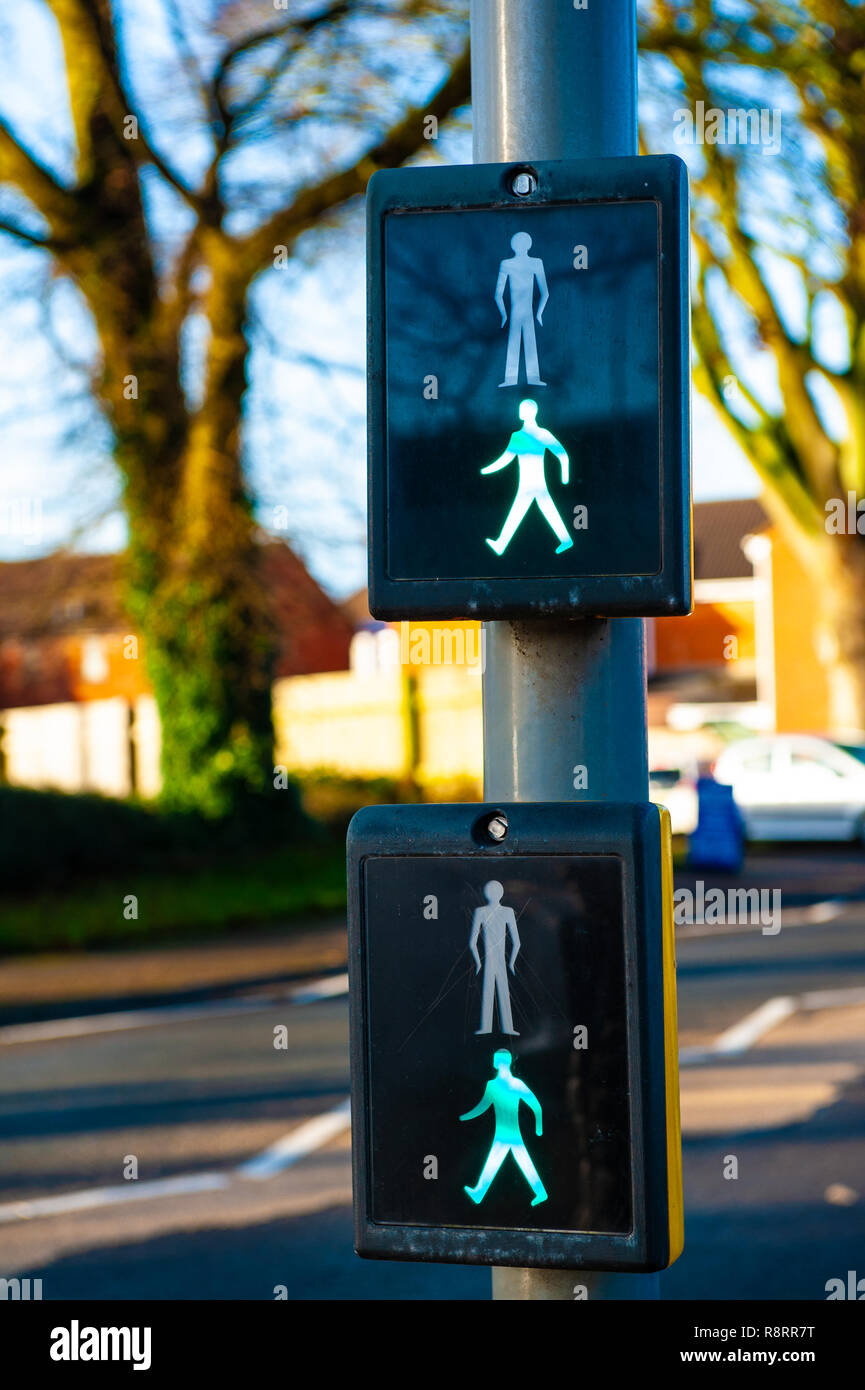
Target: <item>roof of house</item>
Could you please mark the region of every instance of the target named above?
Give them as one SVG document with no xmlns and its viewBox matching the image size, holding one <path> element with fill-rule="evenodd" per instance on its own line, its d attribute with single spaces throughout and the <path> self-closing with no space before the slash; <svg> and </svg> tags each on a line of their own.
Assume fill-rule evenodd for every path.
<svg viewBox="0 0 865 1390">
<path fill-rule="evenodd" d="M 123 602 L 123 556 L 78 554 L 62 551 L 38 559 L 0 564 L 0 642 L 30 643 L 76 635 L 134 632 Z M 261 544 L 264 579 L 273 604 L 279 637 L 275 675 L 284 676 L 347 668 L 353 624 L 311 576 L 300 558 L 282 541 L 267 539 Z"/>
<path fill-rule="evenodd" d="M 355 627 L 338 604 L 327 595 L 292 549 L 280 541 L 267 541 L 263 548 L 264 579 L 272 600 L 279 641 L 274 672 L 279 677 L 348 669 L 350 644 Z"/>
<path fill-rule="evenodd" d="M 752 566 L 742 550 L 742 541 L 747 535 L 764 530 L 770 519 L 758 499 L 748 498 L 695 503 L 693 511 L 694 548 L 694 573 L 696 579 L 744 578 L 752 575 Z"/>
<path fill-rule="evenodd" d="M 119 557 L 114 555 L 89 555 L 60 551 L 38 559 L 0 563 L 0 641 L 14 638 L 25 640 L 75 631 L 107 632 L 129 627 L 122 603 L 122 578 Z"/>
<path fill-rule="evenodd" d="M 365 586 L 343 600 L 340 604 L 341 610 L 352 623 L 355 628 L 361 628 L 374 623 L 368 604 L 368 590 Z"/>
</svg>

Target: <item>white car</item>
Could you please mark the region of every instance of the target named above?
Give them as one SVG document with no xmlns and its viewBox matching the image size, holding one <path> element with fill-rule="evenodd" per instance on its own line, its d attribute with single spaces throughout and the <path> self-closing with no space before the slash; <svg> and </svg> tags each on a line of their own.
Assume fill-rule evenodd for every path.
<svg viewBox="0 0 865 1390">
<path fill-rule="evenodd" d="M 690 835 L 696 828 L 698 817 L 698 803 L 695 777 L 677 768 L 673 769 L 653 769 L 649 775 L 649 794 L 652 801 L 666 807 L 670 813 L 672 835 Z"/>
<path fill-rule="evenodd" d="M 839 742 L 815 736 L 778 734 L 744 739 L 726 747 L 714 764 L 713 773 L 717 781 L 732 785 L 735 800 L 743 816 L 748 840 L 847 840 L 865 838 L 865 745 Z"/>
</svg>

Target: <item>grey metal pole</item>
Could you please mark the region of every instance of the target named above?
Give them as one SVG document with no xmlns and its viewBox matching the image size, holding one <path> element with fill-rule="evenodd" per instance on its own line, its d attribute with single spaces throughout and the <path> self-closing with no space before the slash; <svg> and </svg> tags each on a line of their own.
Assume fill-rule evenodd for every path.
<svg viewBox="0 0 865 1390">
<path fill-rule="evenodd" d="M 644 627 L 641 619 L 494 622 L 486 625 L 486 668 L 484 678 L 484 779 L 486 800 L 646 800 L 648 793 Z M 471 21 L 474 158 L 477 163 L 631 155 L 637 153 L 636 0 L 590 0 L 582 7 L 570 0 L 471 0 Z M 634 1300 L 658 1297 L 658 1276 L 497 1268 L 492 1271 L 494 1299 L 572 1299 L 579 1297 Z"/>
</svg>

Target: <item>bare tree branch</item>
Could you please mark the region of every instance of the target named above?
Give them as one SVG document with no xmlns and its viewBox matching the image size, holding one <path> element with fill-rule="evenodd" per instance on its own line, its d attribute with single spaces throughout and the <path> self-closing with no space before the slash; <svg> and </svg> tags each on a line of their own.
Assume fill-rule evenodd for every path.
<svg viewBox="0 0 865 1390">
<path fill-rule="evenodd" d="M 0 117 L 0 182 L 13 185 L 37 208 L 58 240 L 73 239 L 79 225 L 80 208 L 76 195 L 62 187 L 46 167 L 40 163 Z"/>
<path fill-rule="evenodd" d="M 302 190 L 289 207 L 279 210 L 261 227 L 239 242 L 238 249 L 251 279 L 272 256 L 274 245 L 292 246 L 299 236 L 322 219 L 325 215 L 363 192 L 372 174 L 378 169 L 398 167 L 416 151 L 421 142 L 424 123 L 429 115 L 441 121 L 470 98 L 470 58 L 467 47 L 454 65 L 445 81 L 424 107 L 414 107 L 372 148 L 348 169 L 334 173 L 318 184 Z"/>
</svg>

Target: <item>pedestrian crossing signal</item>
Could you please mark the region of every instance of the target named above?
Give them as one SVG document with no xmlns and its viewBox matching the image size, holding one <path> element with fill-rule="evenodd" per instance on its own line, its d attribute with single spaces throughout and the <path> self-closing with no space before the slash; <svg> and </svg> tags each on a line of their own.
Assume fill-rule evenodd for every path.
<svg viewBox="0 0 865 1390">
<path fill-rule="evenodd" d="M 689 612 L 691 601 L 689 363 L 687 176 L 681 159 L 663 156 L 538 164 L 529 193 L 514 194 L 513 169 L 500 165 L 388 170 L 374 174 L 368 192 L 369 335 L 370 607 L 375 618 L 486 618 L 565 614 L 636 615 Z"/>
<path fill-rule="evenodd" d="M 681 1248 L 681 1193 L 669 817 L 654 804 L 583 803 L 371 807 L 358 812 L 349 829 L 348 854 L 355 1244 L 364 1256 L 590 1269 L 659 1269 L 673 1261 Z M 498 841 L 488 832 L 491 823 L 507 828 Z"/>
</svg>

